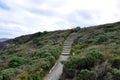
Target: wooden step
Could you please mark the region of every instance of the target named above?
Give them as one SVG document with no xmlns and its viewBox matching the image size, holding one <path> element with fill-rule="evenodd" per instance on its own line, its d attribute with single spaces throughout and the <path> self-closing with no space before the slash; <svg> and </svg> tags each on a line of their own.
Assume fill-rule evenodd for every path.
<svg viewBox="0 0 120 80">
<path fill-rule="evenodd" d="M 70 50 L 70 48 L 63 48 L 63 50 Z"/>
<path fill-rule="evenodd" d="M 63 53 L 70 53 L 70 51 L 63 51 Z"/>
<path fill-rule="evenodd" d="M 69 55 L 71 53 L 62 53 L 62 55 Z"/>
</svg>

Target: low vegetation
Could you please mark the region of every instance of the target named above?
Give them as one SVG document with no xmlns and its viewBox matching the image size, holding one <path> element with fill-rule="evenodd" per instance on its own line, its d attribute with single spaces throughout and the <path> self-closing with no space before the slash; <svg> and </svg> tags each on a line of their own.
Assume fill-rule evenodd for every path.
<svg viewBox="0 0 120 80">
<path fill-rule="evenodd" d="M 43 32 L 39 32 L 31 35 L 23 36 L 7 41 L 6 43 L 13 44 L 14 44 L 14 46 L 0 53 L 0 80 L 43 80 L 43 78 L 49 71 L 53 66 L 61 53 L 64 41 L 71 32 L 71 30 L 63 30 L 63 31 Z"/>
<path fill-rule="evenodd" d="M 74 42 L 71 49 L 71 54 L 68 60 L 60 62 L 64 65 L 63 73 L 60 79 L 61 80 L 120 80 L 120 22 L 116 22 L 118 23 L 113 23 L 109 24 L 94 26 L 86 28 L 82 28 L 78 27 L 75 28 L 70 30 L 66 30 L 49 32 L 46 31 L 24 36 L 18 37 L 14 39 L 6 41 L 5 43 L 11 44 L 13 46 L 8 48 L 2 49 L 5 51 L 0 52 L 0 80 L 42 80 L 53 66 L 60 55 L 63 47 L 63 43 L 70 33 L 74 32 L 78 33 L 78 38 L 74 40 Z"/>
<path fill-rule="evenodd" d="M 64 69 L 63 73 L 61 77 L 61 80 L 68 80 L 66 79 L 73 80 L 120 80 L 120 22 L 116 22 L 118 23 L 114 23 L 102 25 L 90 27 L 86 28 L 78 29 L 78 32 L 77 30 L 79 36 L 74 42 L 71 49 L 71 55 L 68 60 L 66 61 L 62 61 L 62 64 L 64 64 Z M 72 55 L 73 53 L 76 55 Z"/>
</svg>

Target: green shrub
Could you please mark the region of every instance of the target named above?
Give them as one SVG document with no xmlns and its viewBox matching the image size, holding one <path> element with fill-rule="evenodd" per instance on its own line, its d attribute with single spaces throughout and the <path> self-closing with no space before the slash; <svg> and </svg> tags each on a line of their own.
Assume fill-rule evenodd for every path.
<svg viewBox="0 0 120 80">
<path fill-rule="evenodd" d="M 113 51 L 114 54 L 119 55 L 120 55 L 120 47 L 119 47 Z"/>
<path fill-rule="evenodd" d="M 120 80 L 120 69 L 113 69 L 112 73 L 113 75 L 113 79 L 116 80 Z"/>
<path fill-rule="evenodd" d="M 89 68 L 94 66 L 95 64 L 100 62 L 102 57 L 102 56 L 99 51 L 92 51 L 86 55 L 84 59 L 84 63 L 82 64 L 86 64 L 86 68 Z"/>
<path fill-rule="evenodd" d="M 51 56 L 51 54 L 49 50 L 43 50 L 38 52 L 37 51 L 36 56 L 41 58 L 45 58 L 49 56 Z"/>
<path fill-rule="evenodd" d="M 56 60 L 54 56 L 48 56 L 46 59 L 51 62 L 51 67 L 55 64 Z"/>
<path fill-rule="evenodd" d="M 74 80 L 97 80 L 97 73 L 94 71 L 90 71 L 86 69 L 84 69 L 80 71 L 78 75 Z"/>
<path fill-rule="evenodd" d="M 120 44 L 120 40 L 116 40 L 116 42 L 115 40 L 116 44 Z"/>
<path fill-rule="evenodd" d="M 38 37 L 42 35 L 44 33 L 41 32 L 39 32 L 34 35 L 37 37 Z"/>
<path fill-rule="evenodd" d="M 81 29 L 79 26 L 75 28 L 74 27 L 73 32 L 79 32 Z"/>
<path fill-rule="evenodd" d="M 7 68 L 9 69 L 5 69 L 1 71 L 0 72 L 0 80 L 14 80 L 15 76 L 12 75 L 15 75 L 15 73 L 19 73 L 18 74 L 22 72 L 22 70 L 15 68 Z"/>
<path fill-rule="evenodd" d="M 49 32 L 45 31 L 44 30 L 43 34 L 47 34 Z"/>
<path fill-rule="evenodd" d="M 64 70 L 67 77 L 74 77 L 75 71 L 76 67 L 77 68 L 79 60 L 80 60 L 80 57 L 78 56 L 72 56 L 74 57 L 70 57 L 67 61 L 62 61 L 62 64 L 64 64 Z"/>
<path fill-rule="evenodd" d="M 27 79 L 30 80 L 43 80 L 41 77 L 35 74 L 33 74 Z"/>
<path fill-rule="evenodd" d="M 13 47 L 9 49 L 8 52 L 9 54 L 13 54 L 16 50 L 15 51 L 15 47 Z"/>
<path fill-rule="evenodd" d="M 89 61 L 92 60 L 90 61 L 97 62 L 102 58 L 102 55 L 99 51 L 95 50 L 93 51 L 92 51 L 85 56 L 89 59 L 88 61 Z"/>
<path fill-rule="evenodd" d="M 120 68 L 120 57 L 116 57 L 113 61 L 113 62 L 112 66 L 116 68 Z"/>
<path fill-rule="evenodd" d="M 76 45 L 72 47 L 70 53 L 72 53 L 79 54 L 81 50 L 82 46 L 81 48 L 81 45 Z"/>
<path fill-rule="evenodd" d="M 16 80 L 28 80 L 28 76 L 29 78 L 28 72 L 24 71 L 22 73 L 18 74 Z"/>
<path fill-rule="evenodd" d="M 28 62 L 27 61 L 25 58 L 21 57 L 13 56 L 10 60 L 8 64 L 10 66 L 8 67 L 14 68 L 24 64 Z"/>
<path fill-rule="evenodd" d="M 61 53 L 62 49 L 61 48 L 57 48 L 52 50 L 51 49 L 51 54 L 55 57 L 56 61 L 58 59 Z"/>
<path fill-rule="evenodd" d="M 107 72 L 105 76 L 104 75 L 103 79 L 100 80 L 113 80 L 113 77 L 111 72 Z"/>
<path fill-rule="evenodd" d="M 65 71 L 67 76 L 69 77 L 73 77 L 75 73 L 75 70 L 79 69 L 77 70 L 85 69 L 89 69 L 95 65 L 97 63 L 99 63 L 102 56 L 101 55 L 98 51 L 93 51 L 84 56 L 73 56 L 71 57 L 66 61 L 61 62 L 64 64 L 64 71 Z"/>
<path fill-rule="evenodd" d="M 32 40 L 33 43 L 37 43 L 41 40 L 38 38 L 36 38 Z"/>
<path fill-rule="evenodd" d="M 112 67 L 111 68 L 111 64 L 106 61 L 102 63 L 97 65 L 92 69 L 97 72 L 99 80 L 103 80 L 103 78 L 107 73 L 111 71 Z"/>
<path fill-rule="evenodd" d="M 51 62 L 47 60 L 46 59 L 43 63 L 42 61 L 41 68 L 44 69 L 46 71 L 50 69 L 51 67 Z"/>
<path fill-rule="evenodd" d="M 9 48 L 9 49 L 2 52 L 0 53 L 3 54 L 8 54 L 9 55 L 14 53 L 15 51 L 16 53 L 15 47 L 11 47 L 13 48 Z"/>
<path fill-rule="evenodd" d="M 63 36 L 65 40 L 66 39 L 72 31 L 70 30 L 68 30 L 66 31 L 65 32 Z"/>
<path fill-rule="evenodd" d="M 100 44 L 109 40 L 108 36 L 105 34 L 101 34 L 103 35 L 98 35 L 95 39 L 94 43 L 96 44 Z"/>
</svg>

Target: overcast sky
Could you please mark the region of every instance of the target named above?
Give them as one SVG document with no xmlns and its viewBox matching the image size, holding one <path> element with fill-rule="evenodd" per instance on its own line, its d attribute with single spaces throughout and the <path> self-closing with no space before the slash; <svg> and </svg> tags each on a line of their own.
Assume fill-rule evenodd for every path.
<svg viewBox="0 0 120 80">
<path fill-rule="evenodd" d="M 88 26 L 102 24 L 107 23 L 116 22 L 120 20 L 120 0 L 0 0 L 0 38 L 11 38 L 22 35 L 34 33 L 40 31 L 50 31 L 55 30 L 72 28 L 77 26 L 86 27 Z"/>
</svg>

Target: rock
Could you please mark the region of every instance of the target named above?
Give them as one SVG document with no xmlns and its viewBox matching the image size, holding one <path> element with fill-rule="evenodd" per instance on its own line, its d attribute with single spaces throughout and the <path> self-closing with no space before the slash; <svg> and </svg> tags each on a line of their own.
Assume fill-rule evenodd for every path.
<svg viewBox="0 0 120 80">
<path fill-rule="evenodd" d="M 0 53 L 5 50 L 10 48 L 14 46 L 16 44 L 12 44 L 1 42 L 0 45 Z"/>
</svg>

